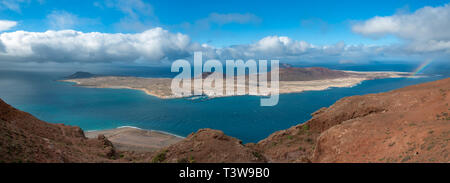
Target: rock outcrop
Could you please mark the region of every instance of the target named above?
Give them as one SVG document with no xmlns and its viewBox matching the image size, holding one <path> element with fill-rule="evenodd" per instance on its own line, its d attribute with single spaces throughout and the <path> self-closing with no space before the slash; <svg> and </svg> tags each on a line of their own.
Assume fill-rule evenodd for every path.
<svg viewBox="0 0 450 183">
<path fill-rule="evenodd" d="M 180 142 L 163 149 L 153 157 L 152 162 L 181 162 L 185 163 L 200 162 L 214 162 L 218 163 L 225 162 L 231 163 L 244 162 L 264 162 L 263 156 L 257 152 L 243 145 L 241 141 L 235 138 L 227 136 L 221 131 L 209 129 L 202 129 L 194 133 L 190 134 L 187 138 Z"/>
<path fill-rule="evenodd" d="M 330 79 L 346 77 L 350 76 L 350 74 L 343 71 L 327 69 L 328 68 L 318 67 L 289 67 L 283 66 L 283 67 L 279 69 L 279 80 L 282 81 L 306 81 L 317 80 Z"/>
<path fill-rule="evenodd" d="M 65 77 L 65 79 L 76 79 L 89 78 L 98 76 L 98 75 L 87 72 L 77 71 L 79 72 L 76 72 L 73 74 L 69 76 Z"/>
<path fill-rule="evenodd" d="M 450 140 L 450 78 L 443 80 L 416 85 L 384 93 L 347 97 L 340 100 L 328 108 L 323 108 L 312 114 L 312 119 L 304 123 L 282 131 L 276 132 L 254 146 L 262 152 L 267 159 L 273 162 L 450 162 L 450 148 L 448 144 Z"/>
<path fill-rule="evenodd" d="M 179 142 L 154 153 L 120 152 L 116 151 L 112 144 L 106 137 L 101 135 L 96 139 L 86 139 L 81 128 L 43 122 L 27 113 L 17 110 L 0 100 L 0 161 L 5 162 L 186 162 L 190 163 L 197 162 L 450 162 L 450 148 L 448 144 L 450 140 L 450 78 L 438 81 L 416 85 L 384 93 L 347 97 L 340 100 L 328 108 L 323 108 L 313 113 L 309 121 L 275 133 L 257 143 L 243 144 L 238 139 L 227 136 L 221 131 L 209 129 L 202 129 Z"/>
<path fill-rule="evenodd" d="M 4 101 L 0 100 L 0 161 L 3 162 L 89 162 L 110 162 L 115 155 L 114 147 L 105 139 L 88 139 L 84 136 L 84 132 L 78 127 L 68 126 L 61 124 L 51 124 L 40 120 L 27 113 L 18 110 L 5 103 Z"/>
<path fill-rule="evenodd" d="M 318 126 L 320 130 L 328 129 L 319 136 L 312 158 L 313 162 L 450 162 L 450 148 L 448 144 L 450 140 L 450 78 L 439 81 L 417 85 L 385 93 L 351 97 L 340 100 L 321 115 L 315 116 L 313 123 L 327 122 L 331 125 Z"/>
</svg>

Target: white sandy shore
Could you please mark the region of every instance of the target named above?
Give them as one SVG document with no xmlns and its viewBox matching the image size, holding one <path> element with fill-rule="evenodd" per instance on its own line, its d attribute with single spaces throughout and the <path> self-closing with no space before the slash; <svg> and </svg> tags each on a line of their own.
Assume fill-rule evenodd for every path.
<svg viewBox="0 0 450 183">
<path fill-rule="evenodd" d="M 79 86 L 93 88 L 133 89 L 140 90 L 149 95 L 155 96 L 162 99 L 180 98 L 172 94 L 171 87 L 172 78 L 145 78 L 135 77 L 113 76 L 102 76 L 100 77 L 96 77 L 80 79 L 75 79 L 61 80 L 65 82 L 72 82 Z M 345 71 L 350 76 L 331 79 L 314 80 L 306 81 L 279 81 L 279 94 L 290 93 L 298 93 L 306 91 L 316 91 L 325 90 L 334 87 L 352 87 L 366 80 L 389 78 L 416 77 L 407 72 L 382 72 L 378 71 L 374 72 Z M 203 90 L 202 92 L 210 98 L 233 96 L 235 95 L 217 95 L 214 93 L 221 93 L 213 90 Z M 258 94 L 249 94 L 254 95 L 264 96 L 271 92 L 267 90 L 260 90 Z M 243 87 L 248 89 L 248 86 L 241 86 Z M 248 91 L 245 95 L 249 95 Z"/>
<path fill-rule="evenodd" d="M 117 150 L 124 151 L 150 152 L 152 152 L 180 141 L 184 138 L 182 137 L 165 132 L 150 130 L 146 130 L 135 127 L 128 126 L 125 126 L 114 129 L 104 130 L 87 131 L 85 134 L 87 138 L 97 138 L 101 134 L 105 135 L 113 144 Z"/>
</svg>

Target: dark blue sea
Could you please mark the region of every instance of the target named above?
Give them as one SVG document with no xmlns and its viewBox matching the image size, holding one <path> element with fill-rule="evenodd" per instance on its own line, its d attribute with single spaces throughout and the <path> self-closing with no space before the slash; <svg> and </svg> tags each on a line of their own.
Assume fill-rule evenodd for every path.
<svg viewBox="0 0 450 183">
<path fill-rule="evenodd" d="M 443 64 L 444 67 L 437 65 L 428 67 L 422 72 L 428 77 L 416 78 L 383 79 L 367 81 L 350 88 L 334 88 L 323 91 L 315 91 L 292 94 L 284 94 L 280 96 L 279 104 L 272 107 L 260 107 L 260 97 L 252 96 L 246 96 L 218 98 L 207 100 L 197 100 L 175 99 L 165 100 L 150 96 L 140 91 L 124 89 L 98 89 L 75 87 L 71 84 L 57 81 L 75 71 L 32 71 L 0 70 L 0 98 L 18 109 L 28 112 L 44 121 L 80 126 L 83 130 L 98 130 L 115 128 L 123 126 L 132 126 L 144 129 L 158 130 L 181 136 L 185 136 L 202 128 L 209 128 L 222 130 L 229 135 L 242 139 L 244 143 L 259 141 L 275 131 L 288 128 L 292 126 L 306 121 L 311 118 L 310 114 L 320 108 L 329 106 L 341 98 L 348 96 L 383 92 L 415 84 L 447 78 L 450 74 L 448 64 Z M 122 67 L 124 68 L 102 71 L 97 74 L 120 75 L 128 75 L 144 77 L 170 77 L 174 75 L 168 67 Z M 363 71 L 412 71 L 418 66 L 413 64 L 392 64 L 373 63 L 364 65 L 299 65 L 303 66 L 326 66 L 330 68 Z"/>
</svg>

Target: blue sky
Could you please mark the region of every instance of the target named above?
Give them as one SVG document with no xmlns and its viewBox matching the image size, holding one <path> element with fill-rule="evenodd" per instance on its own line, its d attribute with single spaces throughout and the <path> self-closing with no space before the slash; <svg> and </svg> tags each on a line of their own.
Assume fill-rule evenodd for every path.
<svg viewBox="0 0 450 183">
<path fill-rule="evenodd" d="M 282 35 L 316 44 L 331 44 L 341 41 L 351 44 L 382 44 L 397 41 L 392 37 L 376 40 L 368 38 L 355 34 L 350 30 L 352 21 L 364 20 L 376 16 L 388 16 L 400 11 L 414 11 L 425 6 L 438 6 L 444 4 L 448 1 L 434 0 L 409 1 L 401 0 L 382 0 L 372 1 L 348 0 L 338 1 L 334 0 L 316 1 L 304 1 L 282 0 L 273 1 L 265 0 L 249 0 L 245 1 L 233 0 L 221 1 L 199 0 L 167 0 L 162 1 L 142 1 L 148 3 L 150 8 L 145 10 L 147 12 L 137 12 L 140 21 L 144 24 L 144 28 L 150 28 L 159 26 L 174 32 L 188 33 L 194 41 L 205 42 L 217 46 L 226 46 L 234 44 L 242 44 L 256 41 L 266 36 L 275 35 Z M 127 15 L 116 7 L 108 7 L 105 2 L 83 0 L 79 1 L 67 0 L 44 0 L 19 3 L 20 9 L 7 9 L 0 12 L 2 19 L 14 20 L 19 22 L 18 26 L 11 30 L 21 30 L 42 32 L 51 29 L 73 29 L 85 32 L 103 32 L 112 33 L 123 32 L 127 33 L 144 31 L 143 28 L 122 28 L 116 24 Z M 209 28 L 186 28 L 181 24 L 189 23 L 193 24 L 197 21 L 208 17 L 212 13 L 227 14 L 231 13 L 246 14 L 251 14 L 258 18 L 258 22 L 242 23 L 232 23 L 221 25 L 214 24 Z M 53 27 L 48 23 L 47 16 L 55 12 L 64 12 L 77 17 L 83 22 L 77 25 L 70 25 L 59 27 Z"/>
<path fill-rule="evenodd" d="M 223 1 L 213 0 L 166 0 L 162 1 L 146 0 L 118 0 L 94 1 L 82 0 L 78 1 L 68 0 L 0 0 L 0 32 L 3 36 L 0 40 L 0 58 L 11 61 L 24 60 L 59 62 L 67 56 L 53 56 L 49 53 L 63 53 L 78 52 L 77 47 L 86 48 L 86 54 L 95 55 L 95 62 L 106 58 L 113 60 L 130 59 L 134 62 L 165 60 L 188 56 L 199 50 L 227 58 L 239 56 L 248 57 L 272 57 L 290 60 L 326 60 L 339 61 L 346 60 L 403 59 L 413 56 L 417 61 L 429 57 L 443 59 L 448 59 L 450 47 L 450 33 L 446 33 L 450 19 L 446 16 L 450 9 L 448 5 L 449 1 L 437 0 L 379 0 L 375 1 L 341 0 L 304 1 L 282 0 L 249 0 L 245 1 L 231 0 Z M 99 32 L 105 38 L 123 41 L 129 46 L 117 52 L 129 52 L 131 56 L 139 51 L 140 56 L 133 57 L 115 53 L 98 56 L 100 54 L 112 51 L 97 45 L 105 43 L 93 38 L 91 32 Z M 17 44 L 28 47 L 29 57 L 18 54 Z M 56 42 L 69 44 L 72 37 L 81 42 L 76 45 L 64 45 L 60 48 L 56 47 Z M 136 42 L 158 44 L 155 48 L 138 47 Z M 19 40 L 37 38 L 41 39 L 24 43 Z M 46 38 L 51 37 L 53 41 L 42 41 L 42 37 Z M 441 33 L 436 36 L 431 35 L 436 30 Z M 144 49 L 153 55 L 140 53 Z M 119 33 L 129 34 L 132 38 L 123 36 Z M 414 33 L 416 29 L 423 29 L 422 32 Z M 63 30 L 80 31 L 67 33 Z M 92 50 L 87 50 L 91 45 L 95 45 Z M 58 31 L 44 33 L 49 30 Z M 73 62 L 81 62 L 75 58 Z M 125 42 L 132 39 L 134 42 Z M 22 29 L 26 34 L 20 33 Z M 1 54 L 2 48 L 5 53 Z"/>
</svg>

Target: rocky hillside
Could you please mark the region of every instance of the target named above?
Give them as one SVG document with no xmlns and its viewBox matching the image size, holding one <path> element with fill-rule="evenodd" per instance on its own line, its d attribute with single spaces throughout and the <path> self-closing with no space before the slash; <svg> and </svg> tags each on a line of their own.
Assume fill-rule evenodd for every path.
<svg viewBox="0 0 450 183">
<path fill-rule="evenodd" d="M 77 71 L 79 72 L 76 72 L 73 74 L 69 76 L 65 77 L 65 79 L 74 79 L 89 78 L 98 76 L 98 75 L 87 72 Z"/>
<path fill-rule="evenodd" d="M 116 151 L 113 145 L 105 136 L 101 135 L 94 139 L 90 139 L 86 138 L 83 131 L 78 127 L 68 126 L 61 124 L 51 124 L 40 120 L 27 113 L 13 108 L 0 99 L 0 162 L 55 162 L 59 163 L 68 162 L 262 162 L 262 156 L 258 155 L 254 150 L 244 146 L 240 140 L 225 135 L 223 132 L 209 129 L 204 129 L 192 134 L 181 142 L 158 153 L 149 153 Z"/>
<path fill-rule="evenodd" d="M 60 124 L 49 124 L 38 119 L 27 113 L 18 110 L 5 103 L 4 101 L 0 100 L 0 162 L 108 162 L 115 158 L 116 154 L 112 144 L 105 138 L 101 136 L 97 139 L 87 139 L 84 135 L 83 131 L 78 127 L 67 126 Z"/>
<path fill-rule="evenodd" d="M 80 128 L 62 125 L 50 124 L 39 120 L 27 113 L 17 110 L 0 100 L 0 161 L 5 162 L 371 162 L 450 162 L 450 148 L 448 144 L 450 140 L 450 78 L 442 80 L 413 86 L 384 93 L 347 97 L 340 100 L 328 108 L 323 108 L 312 114 L 312 119 L 302 124 L 274 133 L 267 138 L 255 144 L 242 144 L 240 140 L 227 136 L 223 132 L 209 129 L 203 129 L 190 135 L 182 141 L 154 153 L 116 152 L 112 144 L 105 137 L 100 135 L 97 139 L 87 139 Z"/>
<path fill-rule="evenodd" d="M 287 67 L 285 68 L 280 68 L 279 71 L 279 80 L 282 81 L 307 81 L 316 80 L 331 79 L 345 77 L 349 76 L 351 75 L 343 71 L 333 70 L 321 67 Z"/>
<path fill-rule="evenodd" d="M 202 130 L 192 135 L 182 142 L 161 150 L 160 157 L 166 157 L 161 160 L 172 162 L 176 160 L 189 158 L 198 162 L 226 162 L 239 161 L 252 162 L 256 161 L 277 162 L 450 162 L 450 148 L 448 144 L 450 140 L 450 78 L 443 80 L 412 86 L 385 93 L 349 97 L 341 99 L 328 108 L 323 108 L 312 114 L 312 119 L 302 124 L 274 133 L 267 138 L 255 144 L 247 144 L 243 146 L 235 142 L 228 142 L 227 148 L 223 148 L 221 139 L 234 139 L 223 135 L 221 132 L 210 130 Z M 233 160 L 223 157 L 240 157 Z M 201 135 L 203 138 L 195 139 L 195 135 Z M 231 143 L 235 146 L 230 149 Z"/>
<path fill-rule="evenodd" d="M 328 125 L 318 126 L 317 130 L 326 130 L 318 137 L 316 147 L 311 158 L 315 162 L 450 162 L 450 148 L 448 144 L 450 140 L 450 78 L 439 81 L 413 86 L 381 94 L 349 97 L 339 101 L 321 114 L 316 115 L 310 123 L 323 123 Z"/>
<path fill-rule="evenodd" d="M 276 132 L 254 146 L 270 161 L 277 162 L 450 162 L 450 148 L 448 144 L 450 140 L 450 78 L 443 80 L 412 86 L 385 93 L 349 97 L 341 99 L 328 108 L 323 108 L 312 114 L 312 119 L 303 124 L 282 131 Z"/>
<path fill-rule="evenodd" d="M 336 70 L 332 70 L 327 68 L 319 67 L 292 67 L 287 64 L 281 64 L 279 71 L 279 81 L 305 81 L 316 80 L 331 79 L 345 77 L 352 75 L 343 71 Z M 103 76 L 101 75 L 94 74 L 87 72 L 78 71 L 69 76 L 66 76 L 65 79 L 79 79 L 97 77 Z M 214 72 L 202 72 L 202 78 L 205 78 L 211 75 Z M 270 73 L 267 78 L 270 80 Z M 226 78 L 225 74 L 222 78 Z M 248 73 L 246 75 L 248 78 Z"/>
<path fill-rule="evenodd" d="M 202 129 L 192 134 L 187 137 L 187 138 L 180 142 L 162 150 L 152 158 L 152 162 L 182 162 L 186 163 L 201 162 L 214 162 L 219 163 L 226 162 L 230 163 L 245 162 L 264 162 L 263 156 L 257 152 L 243 145 L 241 141 L 235 138 L 227 136 L 221 131 L 209 129 Z"/>
</svg>

